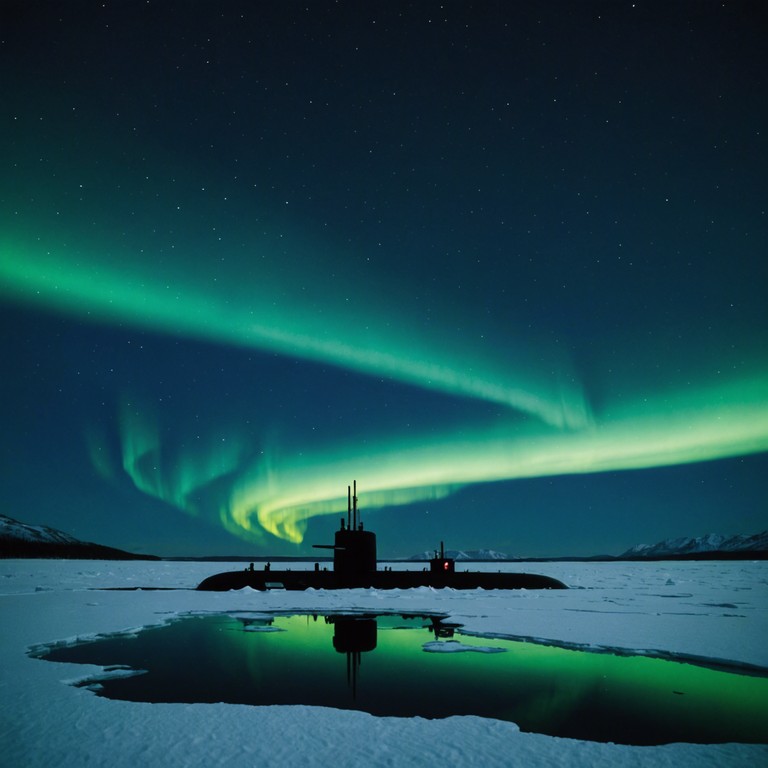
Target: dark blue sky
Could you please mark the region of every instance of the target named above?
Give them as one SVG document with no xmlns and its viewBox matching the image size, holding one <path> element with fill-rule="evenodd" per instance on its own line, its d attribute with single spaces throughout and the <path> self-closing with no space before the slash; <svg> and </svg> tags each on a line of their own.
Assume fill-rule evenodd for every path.
<svg viewBox="0 0 768 768">
<path fill-rule="evenodd" d="M 492 547 L 520 556 L 617 553 L 636 543 L 705 532 L 748 533 L 767 528 L 768 348 L 766 229 L 766 14 L 760 3 L 68 2 L 3 2 L 0 11 L 0 85 L 0 337 L 5 371 L 0 382 L 0 510 L 17 519 L 54 525 L 87 540 L 158 554 L 301 554 L 329 538 L 346 504 L 346 485 L 357 478 L 364 519 L 378 531 L 382 556 L 403 556 L 446 542 L 452 548 Z"/>
</svg>

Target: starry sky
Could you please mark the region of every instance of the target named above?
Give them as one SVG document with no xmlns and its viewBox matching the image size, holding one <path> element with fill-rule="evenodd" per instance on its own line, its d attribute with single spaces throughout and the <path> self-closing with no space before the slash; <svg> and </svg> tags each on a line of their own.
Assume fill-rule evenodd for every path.
<svg viewBox="0 0 768 768">
<path fill-rule="evenodd" d="M 0 6 L 0 319 L 0 512 L 25 522 L 49 524 L 86 540 L 159 555 L 312 555 L 311 543 L 328 543 L 346 507 L 347 486 L 356 478 L 363 522 L 378 533 L 380 557 L 397 557 L 435 548 L 493 548 L 515 556 L 618 554 L 633 545 L 684 535 L 753 533 L 768 528 L 768 290 L 766 14 L 761 2 L 586 2 L 335 2 L 3 0 Z"/>
</svg>

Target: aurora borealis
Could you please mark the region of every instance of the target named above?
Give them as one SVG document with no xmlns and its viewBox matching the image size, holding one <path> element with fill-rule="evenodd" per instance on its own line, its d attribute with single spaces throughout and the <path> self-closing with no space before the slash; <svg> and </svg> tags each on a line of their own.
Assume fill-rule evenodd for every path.
<svg viewBox="0 0 768 768">
<path fill-rule="evenodd" d="M 766 528 L 768 458 L 768 261 L 766 253 L 766 58 L 758 3 L 447 3 L 39 2 L 0 6 L 0 55 L 4 72 L 0 189 L 0 304 L 4 370 L 0 400 L 2 512 L 20 520 L 54 525 L 83 539 L 156 554 L 303 554 L 332 535 L 351 480 L 357 478 L 363 516 L 379 533 L 382 556 L 406 556 L 446 540 L 452 548 L 492 547 L 520 556 L 617 553 L 638 542 L 709 532 L 750 533 Z"/>
</svg>

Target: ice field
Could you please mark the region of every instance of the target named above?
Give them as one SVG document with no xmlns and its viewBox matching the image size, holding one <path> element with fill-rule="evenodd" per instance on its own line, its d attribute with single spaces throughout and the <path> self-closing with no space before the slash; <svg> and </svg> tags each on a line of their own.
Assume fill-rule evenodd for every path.
<svg viewBox="0 0 768 768">
<path fill-rule="evenodd" d="M 434 764 L 473 766 L 739 766 L 768 764 L 768 744 L 673 744 L 643 748 L 572 740 L 522 732 L 512 723 L 476 717 L 424 718 L 378 718 L 366 713 L 305 706 L 250 706 L 227 704 L 151 704 L 110 700 L 69 684 L 99 671 L 81 664 L 54 663 L 31 657 L 28 650 L 161 624 L 184 614 L 254 611 L 336 612 L 348 610 L 443 613 L 472 634 L 530 640 L 555 645 L 721 663 L 729 667 L 768 672 L 768 562 L 487 564 L 472 568 L 524 570 L 554 576 L 572 587 L 566 591 L 465 591 L 419 589 L 407 591 L 197 592 L 192 588 L 207 575 L 244 564 L 15 560 L 0 561 L 0 766 L 258 765 L 415 766 Z M 192 654 L 189 675 L 196 674 Z"/>
</svg>

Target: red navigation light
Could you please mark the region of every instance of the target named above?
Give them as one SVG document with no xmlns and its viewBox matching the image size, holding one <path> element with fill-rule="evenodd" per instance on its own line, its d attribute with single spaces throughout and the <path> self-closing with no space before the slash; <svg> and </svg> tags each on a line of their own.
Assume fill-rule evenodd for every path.
<svg viewBox="0 0 768 768">
<path fill-rule="evenodd" d="M 443 567 L 445 571 L 448 571 L 449 569 L 449 565 L 448 561 L 444 561 Z"/>
</svg>

